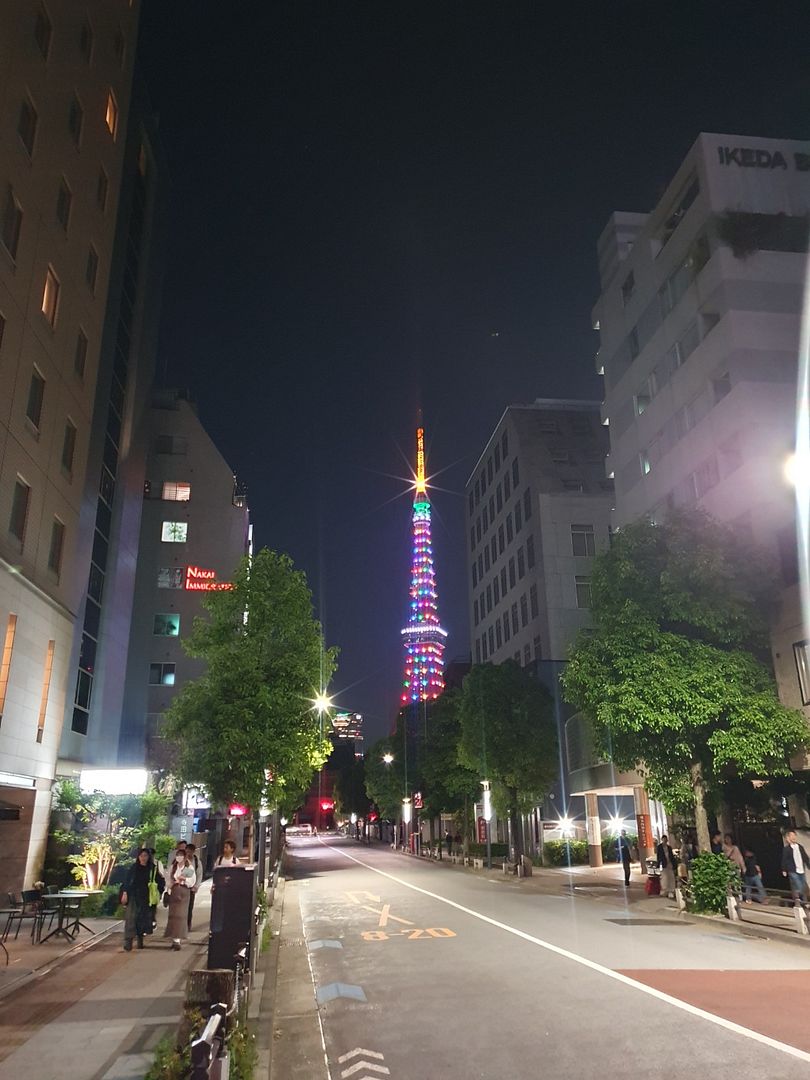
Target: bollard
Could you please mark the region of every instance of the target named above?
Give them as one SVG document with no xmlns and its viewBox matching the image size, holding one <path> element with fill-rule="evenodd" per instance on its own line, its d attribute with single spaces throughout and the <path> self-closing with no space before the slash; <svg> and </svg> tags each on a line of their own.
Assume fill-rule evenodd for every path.
<svg viewBox="0 0 810 1080">
<path fill-rule="evenodd" d="M 731 921 L 740 921 L 740 916 L 736 897 L 730 893 L 727 898 L 727 906 L 728 916 Z"/>
<path fill-rule="evenodd" d="M 799 903 L 794 905 L 794 915 L 797 926 L 797 932 L 801 935 L 806 936 L 810 931 L 808 931 L 808 923 L 806 913 L 802 904 Z"/>
</svg>

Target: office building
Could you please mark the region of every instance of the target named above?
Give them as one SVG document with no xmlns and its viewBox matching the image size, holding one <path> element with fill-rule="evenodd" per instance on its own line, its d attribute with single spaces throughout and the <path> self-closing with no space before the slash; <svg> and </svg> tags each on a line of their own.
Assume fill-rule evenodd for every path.
<svg viewBox="0 0 810 1080">
<path fill-rule="evenodd" d="M 139 6 L 91 0 L 81 6 L 62 0 L 42 4 L 24 0 L 9 0 L 0 13 L 0 355 L 0 703 L 0 803 L 6 805 L 0 823 L 0 887 L 17 889 L 33 880 L 42 864 L 66 694 L 72 694 L 74 629 L 88 575 L 87 534 L 84 524 L 86 488 L 92 468 L 93 425 L 108 333 L 131 131 L 130 108 Z"/>
<path fill-rule="evenodd" d="M 149 443 L 145 482 L 142 487 L 143 507 L 132 619 L 128 632 L 126 676 L 117 763 L 123 766 L 165 767 L 169 761 L 160 736 L 161 717 L 184 684 L 202 675 L 204 663 L 186 655 L 181 640 L 190 632 L 194 618 L 204 613 L 201 600 L 210 591 L 228 588 L 237 565 L 248 552 L 250 540 L 249 513 L 245 495 L 238 490 L 234 473 L 217 449 L 202 424 L 193 403 L 180 392 L 170 390 L 155 392 L 149 414 Z"/>
</svg>

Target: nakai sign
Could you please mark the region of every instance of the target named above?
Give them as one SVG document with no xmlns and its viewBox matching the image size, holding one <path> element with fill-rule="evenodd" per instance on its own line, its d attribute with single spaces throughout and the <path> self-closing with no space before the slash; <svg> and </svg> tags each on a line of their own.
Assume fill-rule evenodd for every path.
<svg viewBox="0 0 810 1080">
<path fill-rule="evenodd" d="M 189 565 L 186 569 L 185 584 L 185 589 L 191 591 L 226 591 L 235 588 L 231 582 L 216 582 L 216 574 L 214 570 Z"/>
</svg>

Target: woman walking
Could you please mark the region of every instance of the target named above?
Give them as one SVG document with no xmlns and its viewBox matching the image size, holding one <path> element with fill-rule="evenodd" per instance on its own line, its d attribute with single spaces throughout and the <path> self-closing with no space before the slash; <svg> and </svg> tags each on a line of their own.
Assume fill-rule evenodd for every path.
<svg viewBox="0 0 810 1080">
<path fill-rule="evenodd" d="M 132 951 L 133 941 L 136 937 L 138 949 L 144 949 L 144 935 L 152 933 L 152 915 L 150 903 L 150 880 L 154 882 L 155 867 L 148 849 L 141 849 L 128 873 L 121 895 L 121 902 L 127 909 L 124 930 L 124 951 Z"/>
<path fill-rule="evenodd" d="M 668 836 L 664 834 L 657 848 L 657 861 L 661 874 L 661 893 L 669 897 L 674 897 L 676 883 L 675 874 L 675 860 L 673 850 L 668 841 Z"/>
<path fill-rule="evenodd" d="M 187 938 L 187 931 L 190 891 L 196 883 L 196 875 L 192 866 L 188 865 L 185 854 L 178 851 L 171 868 L 168 884 L 168 920 L 164 936 L 172 939 L 172 950 L 179 950 L 181 940 Z"/>
</svg>

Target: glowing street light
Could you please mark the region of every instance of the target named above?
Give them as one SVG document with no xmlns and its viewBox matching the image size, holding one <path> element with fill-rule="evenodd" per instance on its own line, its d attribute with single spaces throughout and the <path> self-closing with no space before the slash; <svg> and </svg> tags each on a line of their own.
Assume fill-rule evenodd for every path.
<svg viewBox="0 0 810 1080">
<path fill-rule="evenodd" d="M 333 701 L 325 692 L 321 691 L 316 696 L 313 701 L 314 708 L 321 716 L 326 712 L 333 707 Z"/>
<path fill-rule="evenodd" d="M 383 755 L 382 760 L 386 765 L 392 764 L 394 760 L 394 756 L 392 753 L 388 752 Z"/>
<path fill-rule="evenodd" d="M 491 785 L 489 779 L 481 781 L 483 789 L 483 816 L 485 821 L 486 827 L 487 863 L 487 868 L 491 870 L 491 833 L 490 824 L 492 816 L 491 793 Z"/>
<path fill-rule="evenodd" d="M 405 797 L 402 801 L 402 813 L 403 821 L 408 825 L 410 824 L 412 817 L 412 806 L 410 797 Z"/>
<path fill-rule="evenodd" d="M 558 825 L 563 838 L 570 838 L 573 834 L 573 821 L 570 817 L 564 816 L 559 819 Z"/>
</svg>

